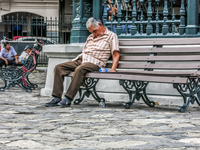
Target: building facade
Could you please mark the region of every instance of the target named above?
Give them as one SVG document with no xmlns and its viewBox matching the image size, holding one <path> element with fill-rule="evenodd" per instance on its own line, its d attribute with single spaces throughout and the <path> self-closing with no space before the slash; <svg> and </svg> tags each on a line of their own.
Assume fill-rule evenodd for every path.
<svg viewBox="0 0 200 150">
<path fill-rule="evenodd" d="M 0 39 L 4 36 L 9 37 L 7 38 L 13 39 L 14 36 L 30 36 L 45 37 L 49 37 L 51 36 L 55 38 L 55 40 L 58 40 L 64 36 L 61 34 L 59 34 L 59 29 L 61 33 L 63 32 L 68 33 L 68 38 L 69 40 L 70 32 L 70 27 L 66 26 L 67 25 L 64 26 L 65 21 L 68 21 L 70 25 L 72 18 L 72 0 L 1 0 L 0 3 Z M 63 26 L 61 27 L 60 28 L 58 24 L 62 22 Z"/>
<path fill-rule="evenodd" d="M 118 34 L 119 38 L 148 38 L 155 37 L 153 38 L 172 37 L 186 37 L 191 36 L 199 37 L 199 0 L 112 0 L 111 4 L 117 8 L 117 16 L 108 16 L 107 11 L 107 1 L 101 0 L 1 0 L 0 5 L 0 37 L 5 36 L 12 39 L 15 36 L 30 36 L 51 37 L 59 43 L 84 43 L 89 33 L 85 26 L 87 19 L 92 16 L 100 18 L 105 26 Z M 106 6 L 103 11 L 103 5 Z"/>
<path fill-rule="evenodd" d="M 5 15 L 12 14 L 19 12 L 22 12 L 27 13 L 24 17 L 29 13 L 33 15 L 41 16 L 50 18 L 51 17 L 56 18 L 54 17 L 58 17 L 58 14 L 59 0 L 1 0 L 0 3 L 0 21 L 2 21 L 2 17 Z"/>
</svg>

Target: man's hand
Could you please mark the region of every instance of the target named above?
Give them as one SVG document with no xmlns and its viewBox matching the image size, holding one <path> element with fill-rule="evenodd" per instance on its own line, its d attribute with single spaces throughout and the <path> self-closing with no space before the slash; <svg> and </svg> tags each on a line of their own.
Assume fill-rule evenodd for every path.
<svg viewBox="0 0 200 150">
<path fill-rule="evenodd" d="M 8 65 L 8 62 L 6 58 L 5 60 L 4 60 L 6 65 Z"/>
<path fill-rule="evenodd" d="M 17 59 L 15 60 L 16 64 L 18 64 L 18 60 Z"/>
<path fill-rule="evenodd" d="M 5 65 L 8 65 L 8 63 L 7 59 L 6 59 L 3 57 L 0 58 L 1 59 L 5 61 Z"/>
<path fill-rule="evenodd" d="M 18 58 L 16 54 L 15 57 L 15 63 L 18 64 Z"/>
<path fill-rule="evenodd" d="M 110 72 L 116 72 L 116 69 L 111 69 Z"/>
</svg>

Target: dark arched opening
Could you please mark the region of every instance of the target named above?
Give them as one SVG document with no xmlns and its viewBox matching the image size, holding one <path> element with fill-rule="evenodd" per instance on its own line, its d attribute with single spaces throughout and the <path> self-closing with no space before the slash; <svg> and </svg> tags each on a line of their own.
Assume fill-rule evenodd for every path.
<svg viewBox="0 0 200 150">
<path fill-rule="evenodd" d="M 10 39 L 12 39 L 14 40 L 19 37 L 28 36 L 35 36 L 46 37 L 46 25 L 44 22 L 44 17 L 43 17 L 39 15 L 27 12 L 13 12 L 15 13 L 10 13 L 3 16 L 2 17 L 2 21 L 3 33 L 0 33 Z"/>
</svg>

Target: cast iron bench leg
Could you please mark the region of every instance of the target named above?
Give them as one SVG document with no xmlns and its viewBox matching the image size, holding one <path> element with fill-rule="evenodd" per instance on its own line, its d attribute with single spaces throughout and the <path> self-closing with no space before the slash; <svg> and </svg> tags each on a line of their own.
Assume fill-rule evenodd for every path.
<svg viewBox="0 0 200 150">
<path fill-rule="evenodd" d="M 5 90 L 7 86 L 7 81 L 3 79 L 1 80 L 4 82 L 4 86 L 2 87 L 0 87 L 0 91 L 5 91 Z"/>
<path fill-rule="evenodd" d="M 196 98 L 196 101 L 199 106 L 200 106 L 200 92 L 198 92 L 197 95 L 198 98 Z"/>
<path fill-rule="evenodd" d="M 147 95 L 146 90 L 148 84 L 148 82 L 146 86 L 143 90 L 143 94 L 141 94 L 141 96 L 144 102 L 150 107 L 155 107 L 155 102 L 154 101 L 150 101 L 150 100 Z"/>
<path fill-rule="evenodd" d="M 124 106 L 124 107 L 128 109 L 132 106 L 135 101 L 135 99 L 140 100 L 141 96 L 143 100 L 148 106 L 153 107 L 155 106 L 155 103 L 154 102 L 149 100 L 146 93 L 146 88 L 148 84 L 148 82 L 138 81 L 125 80 L 121 80 L 119 81 L 121 86 L 126 90 L 129 95 L 129 102 L 125 103 Z M 132 97 L 133 93 L 134 95 L 132 99 Z M 133 89 L 134 87 L 135 89 L 135 90 Z"/>
<path fill-rule="evenodd" d="M 185 112 L 187 109 L 190 103 L 194 104 L 195 100 L 199 105 L 200 103 L 200 102 L 198 98 L 199 98 L 200 87 L 199 83 L 199 79 L 190 79 L 189 77 L 189 82 L 186 84 L 175 84 L 173 85 L 181 95 L 183 97 L 184 105 L 179 108 L 179 112 Z"/>
<path fill-rule="evenodd" d="M 200 90 L 198 93 L 197 91 L 197 96 L 196 101 L 199 106 L 200 106 Z M 200 77 L 198 80 L 200 84 Z"/>
<path fill-rule="evenodd" d="M 32 92 L 32 89 L 29 87 L 27 86 L 29 85 L 25 86 L 24 87 L 22 80 L 21 81 L 18 85 L 24 90 L 27 92 Z"/>
<path fill-rule="evenodd" d="M 10 89 L 10 88 L 15 86 L 16 85 L 16 81 L 7 80 L 8 84 L 7 84 L 5 89 Z"/>
<path fill-rule="evenodd" d="M 29 89 L 34 90 L 36 89 L 34 88 L 36 88 L 34 84 L 30 82 L 28 76 L 25 77 L 27 85 L 26 87 Z"/>
<path fill-rule="evenodd" d="M 105 100 L 104 98 L 100 98 L 97 93 L 96 90 L 96 84 L 98 83 L 99 79 L 87 78 L 85 78 L 83 82 L 83 83 L 85 87 L 82 89 L 81 87 L 79 90 L 79 98 L 74 100 L 74 104 L 76 105 L 81 103 L 85 96 L 89 97 L 90 95 L 91 94 L 96 101 L 99 102 L 99 106 L 102 107 L 106 106 L 105 105 Z M 82 95 L 82 91 L 84 90 L 84 92 Z"/>
<path fill-rule="evenodd" d="M 31 88 L 32 86 L 32 89 L 38 88 L 38 85 L 33 83 L 32 84 L 28 77 L 29 75 L 29 73 L 26 77 L 27 85 L 28 83 Z"/>
<path fill-rule="evenodd" d="M 4 74 L 3 70 L 5 69 L 1 68 L 0 69 L 0 79 L 4 82 L 4 86 L 2 87 L 0 87 L 0 91 L 5 91 L 5 90 L 7 86 L 7 82 L 4 78 Z"/>
</svg>

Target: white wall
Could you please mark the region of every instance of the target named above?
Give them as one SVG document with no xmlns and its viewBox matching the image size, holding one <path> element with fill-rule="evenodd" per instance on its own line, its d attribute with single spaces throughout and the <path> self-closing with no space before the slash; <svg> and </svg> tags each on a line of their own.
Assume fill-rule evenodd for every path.
<svg viewBox="0 0 200 150">
<path fill-rule="evenodd" d="M 49 19 L 51 17 L 55 18 L 56 16 L 58 19 L 59 13 L 59 0 L 1 0 L 0 3 L 0 21 L 1 23 L 2 16 L 8 14 L 16 12 L 27 12 L 36 14 L 41 16 L 46 17 Z"/>
</svg>

